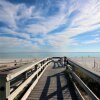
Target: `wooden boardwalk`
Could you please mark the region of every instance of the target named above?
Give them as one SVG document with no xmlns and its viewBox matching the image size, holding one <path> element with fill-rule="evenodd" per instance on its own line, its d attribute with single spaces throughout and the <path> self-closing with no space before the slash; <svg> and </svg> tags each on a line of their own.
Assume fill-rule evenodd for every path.
<svg viewBox="0 0 100 100">
<path fill-rule="evenodd" d="M 48 67 L 40 79 L 37 84 L 32 91 L 28 97 L 27 100 L 78 100 L 76 95 L 74 91 L 74 89 L 71 84 L 70 85 L 68 81 L 65 77 L 64 72 L 65 68 L 59 63 L 50 63 L 48 66 Z"/>
</svg>

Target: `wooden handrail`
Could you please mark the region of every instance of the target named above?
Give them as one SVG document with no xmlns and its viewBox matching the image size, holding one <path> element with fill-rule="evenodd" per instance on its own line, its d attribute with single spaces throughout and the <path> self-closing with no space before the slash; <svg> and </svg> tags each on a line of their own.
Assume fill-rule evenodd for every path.
<svg viewBox="0 0 100 100">
<path fill-rule="evenodd" d="M 71 75 L 68 75 L 72 77 L 70 77 L 73 82 L 76 81 L 87 93 L 93 100 L 100 100 L 92 91 L 80 78 L 75 72 L 75 69 L 79 69 L 82 73 L 84 73 L 94 80 L 98 82 L 99 84 L 100 82 L 100 74 L 96 73 L 94 73 L 94 72 L 89 70 L 86 68 L 85 68 L 81 65 L 75 62 L 69 58 L 65 58 L 65 64 L 69 74 Z M 83 99 L 82 95 L 80 94 L 79 93 L 80 97 L 82 97 L 81 99 L 83 100 Z M 77 92 L 78 90 L 77 85 L 74 86 L 77 88 Z"/>
<path fill-rule="evenodd" d="M 84 67 L 78 63 L 75 62 L 69 58 L 67 58 L 67 63 L 73 67 L 75 68 L 79 68 L 80 70 L 81 71 L 93 79 L 100 83 L 100 74 L 89 69 L 87 68 L 89 67 Z"/>
<path fill-rule="evenodd" d="M 37 79 L 39 79 L 41 74 L 39 76 L 39 73 L 43 73 L 44 71 L 44 69 L 48 68 L 46 67 L 51 60 L 50 58 L 45 58 L 35 63 L 33 63 L 27 64 L 10 72 L 0 72 L 0 94 L 3 94 L 1 95 L 0 96 L 0 100 L 6 100 L 4 99 L 12 100 L 16 97 L 17 97 L 18 94 L 22 91 L 23 91 L 24 88 L 29 85 L 34 77 L 36 77 L 36 81 L 35 79 L 36 82 L 32 84 L 36 84 L 37 83 Z M 11 82 L 16 79 L 16 78 L 20 76 L 21 74 L 21 76 L 25 75 L 25 80 L 20 82 L 22 82 L 11 94 Z M 29 76 L 27 76 L 27 73 L 31 73 L 31 75 Z"/>
<path fill-rule="evenodd" d="M 90 89 L 77 75 L 75 72 L 74 68 L 79 69 L 80 69 L 80 71 L 86 74 L 90 77 L 95 80 L 99 83 L 100 83 L 100 74 L 96 73 L 93 73 L 95 72 L 89 70 L 86 68 L 85 68 L 79 64 L 75 62 L 69 58 L 65 57 L 53 57 L 51 58 L 45 58 L 35 63 L 33 63 L 27 64 L 21 67 L 9 72 L 5 71 L 7 72 L 0 72 L 0 100 L 6 100 L 4 99 L 12 100 L 16 97 L 22 92 L 25 87 L 29 87 L 28 88 L 25 94 L 23 95 L 22 100 L 25 100 L 29 94 L 36 84 L 37 84 L 38 80 L 41 76 L 48 66 L 47 66 L 51 61 L 55 61 L 55 59 L 59 59 L 57 60 L 63 62 L 64 65 L 68 67 L 67 68 L 69 72 L 69 73 L 72 77 L 73 82 L 75 79 L 80 85 L 84 90 L 85 88 L 85 90 L 91 98 L 95 100 L 99 100 L 98 98 Z M 15 90 L 11 91 L 12 88 L 11 87 L 12 84 L 11 83 L 15 81 L 13 80 L 19 79 L 20 76 L 24 77 L 22 81 L 21 79 L 21 82 L 16 89 L 14 87 L 13 89 Z M 34 82 L 32 81 L 35 77 L 36 78 Z M 78 92 L 79 92 L 77 87 L 75 84 L 75 88 L 76 87 Z"/>
<path fill-rule="evenodd" d="M 49 64 L 49 61 L 48 61 L 42 66 L 34 73 L 27 79 L 17 88 L 14 92 L 9 95 L 11 96 L 8 96 L 8 100 L 12 100 L 25 88 L 31 81 L 39 72 L 48 62 Z"/>
<path fill-rule="evenodd" d="M 47 59 L 49 58 L 45 58 L 35 63 L 31 63 L 27 65 L 25 65 L 21 67 L 16 69 L 8 74 L 7 75 L 6 79 L 8 80 L 6 81 L 9 81 L 16 77 L 24 72 L 33 68 L 34 68 L 34 66 L 38 64 Z"/>
</svg>

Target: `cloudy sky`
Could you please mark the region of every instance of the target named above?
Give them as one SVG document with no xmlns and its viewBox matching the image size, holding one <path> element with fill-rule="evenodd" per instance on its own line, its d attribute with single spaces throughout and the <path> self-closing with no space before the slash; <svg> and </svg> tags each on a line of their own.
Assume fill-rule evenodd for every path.
<svg viewBox="0 0 100 100">
<path fill-rule="evenodd" d="M 21 51 L 30 52 L 57 52 L 55 51 L 62 52 L 100 52 L 100 0 L 0 0 L 0 52 L 23 52 Z"/>
</svg>

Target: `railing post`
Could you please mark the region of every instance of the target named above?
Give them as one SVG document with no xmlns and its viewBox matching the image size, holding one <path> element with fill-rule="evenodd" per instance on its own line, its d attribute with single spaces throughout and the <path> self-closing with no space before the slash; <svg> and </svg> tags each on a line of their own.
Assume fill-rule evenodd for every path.
<svg viewBox="0 0 100 100">
<path fill-rule="evenodd" d="M 68 60 L 67 62 L 67 57 L 64 57 L 64 65 L 66 68 L 67 70 Z M 67 65 L 66 66 L 66 64 L 67 64 Z"/>
<path fill-rule="evenodd" d="M 39 70 L 38 69 L 38 65 L 35 65 L 35 71 Z M 38 78 L 38 74 L 37 72 L 36 78 Z"/>
<path fill-rule="evenodd" d="M 41 67 L 43 65 L 42 61 L 41 63 Z"/>
<path fill-rule="evenodd" d="M 0 71 L 0 73 L 0 100 L 6 100 L 9 95 L 10 95 L 10 81 L 8 81 L 6 80 L 7 74 L 2 73 L 2 75 Z"/>
<path fill-rule="evenodd" d="M 44 65 L 44 60 L 42 62 Z"/>
<path fill-rule="evenodd" d="M 25 79 L 29 78 L 28 77 L 28 72 L 26 71 L 25 75 Z"/>
</svg>

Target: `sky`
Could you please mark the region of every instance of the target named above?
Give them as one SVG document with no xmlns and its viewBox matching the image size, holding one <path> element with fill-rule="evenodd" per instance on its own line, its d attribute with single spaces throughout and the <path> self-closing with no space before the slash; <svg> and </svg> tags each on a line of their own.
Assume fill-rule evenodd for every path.
<svg viewBox="0 0 100 100">
<path fill-rule="evenodd" d="M 100 0 L 0 0 L 0 52 L 100 52 Z"/>
</svg>

